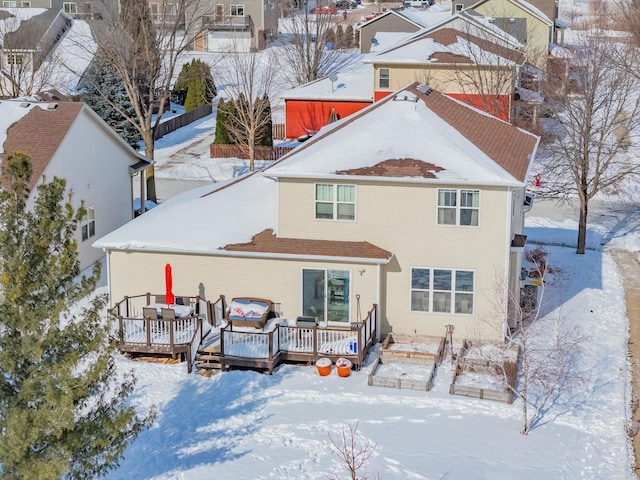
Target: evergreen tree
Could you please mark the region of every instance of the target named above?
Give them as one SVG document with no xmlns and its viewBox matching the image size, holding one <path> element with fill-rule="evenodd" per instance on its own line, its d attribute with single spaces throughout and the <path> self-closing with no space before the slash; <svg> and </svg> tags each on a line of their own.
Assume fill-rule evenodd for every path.
<svg viewBox="0 0 640 480">
<path fill-rule="evenodd" d="M 84 207 L 75 211 L 70 198 L 65 199 L 66 181 L 58 178 L 39 184 L 33 206 L 27 209 L 28 187 L 32 172 L 30 157 L 14 152 L 3 164 L 0 200 L 0 322 L 0 476 L 5 479 L 92 479 L 102 476 L 117 465 L 126 447 L 153 419 L 153 411 L 142 420 L 126 402 L 133 388 L 133 377 L 117 378 L 113 358 L 113 349 L 108 340 L 108 327 L 101 317 L 106 301 L 105 296 L 88 297 L 95 289 L 99 273 L 98 266 L 90 277 L 77 280 L 79 269 L 76 235 L 78 223 L 85 213 Z M 87 299 L 87 306 L 80 312 L 72 313 L 69 308 L 82 299 Z"/>
<path fill-rule="evenodd" d="M 354 44 L 354 31 L 353 27 L 350 23 L 345 29 L 344 33 L 345 47 L 346 48 L 353 48 Z"/>
<path fill-rule="evenodd" d="M 189 85 L 185 102 L 185 112 L 206 104 L 208 103 L 206 96 L 206 88 L 204 80 L 202 77 L 197 77 L 192 79 Z"/>
<path fill-rule="evenodd" d="M 336 36 L 335 32 L 332 28 L 328 28 L 325 34 L 325 42 L 328 44 L 330 42 L 334 44 L 335 47 L 336 40 Z"/>
<path fill-rule="evenodd" d="M 344 33 L 343 28 L 341 24 L 336 25 L 336 39 L 335 44 L 336 48 L 340 49 L 345 48 L 345 44 Z"/>
<path fill-rule="evenodd" d="M 355 30 L 354 37 L 354 46 L 357 48 L 361 47 L 360 46 L 360 28 L 356 28 Z"/>
<path fill-rule="evenodd" d="M 217 93 L 215 83 L 212 76 L 210 67 L 204 62 L 194 58 L 190 63 L 185 64 L 182 69 L 174 86 L 173 93 L 178 103 L 184 104 L 186 111 L 211 102 Z"/>
<path fill-rule="evenodd" d="M 231 143 L 227 129 L 227 118 L 228 112 L 231 107 L 234 103 L 231 101 L 225 102 L 224 99 L 220 99 L 217 106 L 216 125 L 215 133 L 214 144 L 229 144 Z"/>
<path fill-rule="evenodd" d="M 92 80 L 89 85 L 83 97 L 84 101 L 134 149 L 138 150 L 141 137 L 140 131 L 134 125 L 131 120 L 137 118 L 134 108 L 122 83 L 115 73 L 107 68 L 103 62 L 97 61 Z"/>
<path fill-rule="evenodd" d="M 257 144 L 263 146 L 273 146 L 273 131 L 272 116 L 270 102 L 268 95 L 265 94 L 262 99 L 262 106 L 261 108 L 266 120 L 264 126 L 262 133 L 259 138 Z"/>
</svg>

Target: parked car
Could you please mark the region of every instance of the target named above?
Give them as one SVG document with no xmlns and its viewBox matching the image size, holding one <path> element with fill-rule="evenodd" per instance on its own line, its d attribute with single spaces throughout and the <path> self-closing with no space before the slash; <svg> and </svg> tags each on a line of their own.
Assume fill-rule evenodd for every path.
<svg viewBox="0 0 640 480">
<path fill-rule="evenodd" d="M 316 14 L 336 14 L 337 12 L 337 8 L 333 6 L 319 6 L 321 7 L 312 8 L 309 13 Z"/>
<path fill-rule="evenodd" d="M 374 13 L 364 16 L 363 19 L 364 21 L 368 21 L 373 19 L 387 12 L 374 12 Z"/>
<path fill-rule="evenodd" d="M 335 7 L 338 9 L 343 10 L 356 8 L 357 6 L 355 3 L 350 0 L 339 0 L 335 3 Z"/>
</svg>

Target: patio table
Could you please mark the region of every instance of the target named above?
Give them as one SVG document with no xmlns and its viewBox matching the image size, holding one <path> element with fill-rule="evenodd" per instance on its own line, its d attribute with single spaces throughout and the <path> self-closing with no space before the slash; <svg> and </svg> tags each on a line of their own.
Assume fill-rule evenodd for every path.
<svg viewBox="0 0 640 480">
<path fill-rule="evenodd" d="M 175 311 L 176 318 L 188 316 L 193 313 L 193 308 L 188 305 L 180 305 L 174 304 L 168 305 L 165 303 L 152 303 L 147 306 L 150 308 L 156 308 L 159 317 L 161 318 L 162 312 L 162 308 L 169 308 Z"/>
</svg>

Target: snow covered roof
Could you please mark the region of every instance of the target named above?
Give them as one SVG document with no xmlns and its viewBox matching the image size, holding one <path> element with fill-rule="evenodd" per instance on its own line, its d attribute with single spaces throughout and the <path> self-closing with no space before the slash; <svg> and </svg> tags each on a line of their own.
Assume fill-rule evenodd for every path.
<svg viewBox="0 0 640 480">
<path fill-rule="evenodd" d="M 341 72 L 336 72 L 337 80 L 333 82 L 327 77 L 322 78 L 286 91 L 281 94 L 281 98 L 287 100 L 292 99 L 346 101 L 373 101 L 374 87 L 374 70 L 372 65 L 368 64 L 363 64 L 353 71 Z"/>
<path fill-rule="evenodd" d="M 83 110 L 101 126 L 116 142 L 120 143 L 131 156 L 131 163 L 137 162 L 142 164 L 137 168 L 142 168 L 152 163 L 142 155 L 134 151 L 96 114 L 82 102 L 43 102 L 35 97 L 27 97 L 19 99 L 0 101 L 0 156 L 18 151 L 28 154 L 31 158 L 33 173 L 29 187 L 30 189 L 34 187 L 70 129 Z"/>
<path fill-rule="evenodd" d="M 413 37 L 415 32 L 408 33 L 406 32 L 376 32 L 372 40 L 372 42 L 369 53 L 375 53 L 384 51 L 394 46 L 402 43 L 409 38 Z"/>
<path fill-rule="evenodd" d="M 440 11 L 434 8 L 423 9 L 421 8 L 406 7 L 395 11 L 395 12 L 404 17 L 410 20 L 414 23 L 422 27 L 428 27 L 438 23 L 451 16 L 450 10 L 444 11 Z"/>
<path fill-rule="evenodd" d="M 2 8 L 0 11 L 0 42 L 4 47 L 5 40 L 5 36 L 18 30 L 22 22 L 27 21 L 34 17 L 42 14 L 48 11 L 48 9 L 42 8 Z"/>
<path fill-rule="evenodd" d="M 525 61 L 522 52 L 502 46 L 488 40 L 479 38 L 452 28 L 442 28 L 425 34 L 382 52 L 372 57 L 373 63 L 417 64 L 421 65 L 431 63 L 468 63 L 488 65 L 520 65 Z"/>
<path fill-rule="evenodd" d="M 185 192 L 170 199 L 95 242 L 93 247 L 118 249 L 175 252 L 208 253 L 220 253 L 220 249 L 228 244 L 249 242 L 255 234 L 267 229 L 275 229 L 277 225 L 276 210 L 277 185 L 275 181 L 255 173 L 240 178 L 201 187 Z M 188 227 L 198 225 L 197 235 L 189 231 Z M 203 213 L 206 213 L 206 221 L 203 221 Z"/>
<path fill-rule="evenodd" d="M 344 175 L 371 180 L 486 185 L 521 186 L 538 145 L 538 137 L 483 112 L 423 86 L 412 84 L 405 89 L 346 118 L 326 126 L 310 140 L 264 171 L 265 175 L 280 177 L 338 179 L 344 180 Z M 405 160 L 400 167 L 392 163 L 398 160 Z M 415 161 L 425 163 L 420 168 Z"/>
</svg>

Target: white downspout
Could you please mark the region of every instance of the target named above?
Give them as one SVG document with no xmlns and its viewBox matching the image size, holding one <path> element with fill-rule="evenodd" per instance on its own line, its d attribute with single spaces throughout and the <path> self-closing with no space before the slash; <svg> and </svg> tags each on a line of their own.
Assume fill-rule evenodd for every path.
<svg viewBox="0 0 640 480">
<path fill-rule="evenodd" d="M 377 275 L 376 298 L 377 309 L 376 316 L 376 342 L 380 342 L 380 317 L 381 305 L 380 301 L 381 297 L 381 265 L 379 262 L 377 265 Z"/>
</svg>

